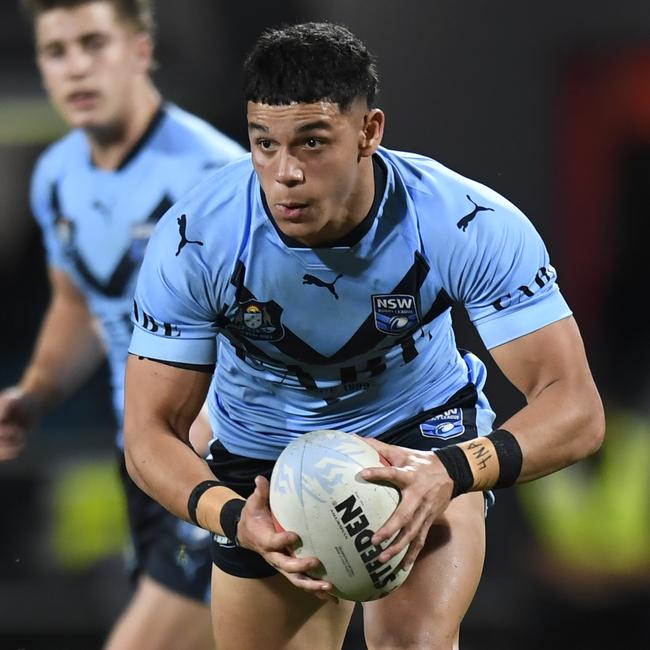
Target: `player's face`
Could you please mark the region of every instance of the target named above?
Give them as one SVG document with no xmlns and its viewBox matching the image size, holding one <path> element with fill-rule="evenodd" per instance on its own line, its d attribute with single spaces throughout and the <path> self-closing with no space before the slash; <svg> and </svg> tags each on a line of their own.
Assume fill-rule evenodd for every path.
<svg viewBox="0 0 650 650">
<path fill-rule="evenodd" d="M 137 84 L 146 78 L 151 62 L 151 41 L 148 35 L 138 32 L 129 24 L 119 20 L 112 5 L 102 0 L 70 8 L 58 8 L 46 11 L 37 16 L 35 28 L 38 64 L 45 87 L 55 107 L 72 127 L 92 129 L 113 126 L 128 118 Z"/>
<path fill-rule="evenodd" d="M 383 113 L 377 109 L 368 109 L 364 101 L 358 99 L 343 113 L 336 103 L 325 102 L 308 104 L 272 105 L 248 102 L 248 127 L 253 163 L 273 217 L 282 232 L 310 246 L 326 245 L 349 233 L 366 215 L 370 207 L 374 190 L 372 165 L 370 158 L 379 145 L 383 131 Z"/>
</svg>

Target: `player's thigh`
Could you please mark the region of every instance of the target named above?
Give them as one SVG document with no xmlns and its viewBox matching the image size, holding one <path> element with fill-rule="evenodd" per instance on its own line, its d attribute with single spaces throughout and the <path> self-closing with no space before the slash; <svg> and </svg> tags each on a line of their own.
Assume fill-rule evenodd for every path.
<svg viewBox="0 0 650 650">
<path fill-rule="evenodd" d="M 364 604 L 364 629 L 369 650 L 425 649 L 450 650 L 457 648 L 459 627 L 477 589 L 482 571 L 485 548 L 484 499 L 481 493 L 471 493 L 454 499 L 444 514 L 432 526 L 425 546 L 418 557 L 408 578 L 402 586 L 383 599 Z"/>
<path fill-rule="evenodd" d="M 330 601 L 323 601 L 295 587 L 283 576 L 279 574 L 264 578 L 244 578 L 227 574 L 214 565 L 212 580 L 212 592 L 214 596 L 212 606 L 212 619 L 216 645 L 219 650 L 286 650 L 338 650 L 342 645 L 354 604 L 342 600 L 337 604 Z"/>
<path fill-rule="evenodd" d="M 139 580 L 134 596 L 115 626 L 105 646 L 105 650 L 214 650 L 214 645 L 208 605 L 176 593 L 146 576 L 142 576 Z"/>
</svg>

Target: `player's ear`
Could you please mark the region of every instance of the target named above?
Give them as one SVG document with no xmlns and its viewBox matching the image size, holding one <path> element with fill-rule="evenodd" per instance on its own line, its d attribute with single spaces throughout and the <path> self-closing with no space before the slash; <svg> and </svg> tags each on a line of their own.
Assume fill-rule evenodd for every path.
<svg viewBox="0 0 650 650">
<path fill-rule="evenodd" d="M 135 55 L 138 68 L 143 72 L 147 72 L 151 70 L 153 66 L 153 43 L 151 35 L 146 32 L 139 32 L 134 35 L 135 43 Z"/>
<path fill-rule="evenodd" d="M 383 135 L 385 120 L 384 112 L 379 109 L 374 108 L 366 112 L 363 119 L 363 126 L 360 134 L 359 149 L 359 157 L 371 157 L 377 150 L 381 142 Z"/>
</svg>

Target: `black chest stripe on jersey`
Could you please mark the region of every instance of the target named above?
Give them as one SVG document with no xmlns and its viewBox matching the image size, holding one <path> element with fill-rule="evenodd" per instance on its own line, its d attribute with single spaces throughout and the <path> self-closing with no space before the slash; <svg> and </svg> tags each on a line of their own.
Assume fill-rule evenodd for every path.
<svg viewBox="0 0 650 650">
<path fill-rule="evenodd" d="M 128 249 L 124 254 L 114 269 L 108 281 L 103 282 L 97 278 L 89 268 L 77 248 L 75 240 L 75 224 L 66 219 L 61 209 L 57 184 L 53 184 L 51 194 L 51 208 L 55 218 L 55 225 L 66 220 L 69 224 L 71 231 L 67 252 L 77 271 L 92 288 L 108 297 L 118 297 L 123 295 L 126 285 L 140 265 L 140 261 L 133 259 Z M 146 219 L 144 223 L 156 223 L 171 206 L 173 201 L 165 194 Z"/>
<path fill-rule="evenodd" d="M 331 356 L 325 356 L 314 349 L 284 325 L 284 335 L 282 339 L 271 342 L 276 348 L 299 363 L 326 365 L 339 363 L 364 354 L 378 346 L 388 336 L 376 328 L 372 311 L 362 324 L 347 342 Z M 424 258 L 416 251 L 413 264 L 391 293 L 396 294 L 408 294 L 415 296 L 418 312 L 420 311 L 420 290 L 429 271 L 429 266 Z M 239 304 L 258 299 L 244 286 L 245 266 L 239 262 L 230 281 L 236 287 L 236 297 Z M 246 350 L 250 347 L 250 341 L 226 325 L 225 326 Z M 403 338 L 390 337 L 394 344 L 400 344 Z M 279 307 L 274 301 L 268 301 L 267 304 Z M 409 337 L 410 332 L 404 335 Z"/>
<path fill-rule="evenodd" d="M 452 307 L 453 301 L 443 288 L 439 293 L 428 311 L 422 318 L 422 324 L 427 324 L 432 321 L 448 309 Z"/>
<path fill-rule="evenodd" d="M 157 223 L 168 210 L 173 206 L 173 202 L 166 193 L 162 198 L 158 204 L 152 211 L 145 221 L 148 223 Z"/>
<path fill-rule="evenodd" d="M 409 335 L 400 341 L 400 343 L 402 350 L 402 356 L 405 363 L 408 363 L 414 359 L 418 354 L 414 339 L 412 335 Z"/>
</svg>

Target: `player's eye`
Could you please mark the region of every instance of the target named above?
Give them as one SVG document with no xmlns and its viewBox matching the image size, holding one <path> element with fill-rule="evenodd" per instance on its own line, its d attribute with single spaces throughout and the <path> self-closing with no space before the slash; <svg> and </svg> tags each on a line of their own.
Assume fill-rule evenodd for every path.
<svg viewBox="0 0 650 650">
<path fill-rule="evenodd" d="M 322 141 L 317 138 L 313 137 L 309 137 L 305 142 L 305 146 L 309 149 L 314 149 L 318 147 L 322 144 Z"/>
<path fill-rule="evenodd" d="M 262 139 L 258 140 L 258 145 L 261 149 L 266 150 L 270 150 L 272 147 L 272 143 L 270 140 L 266 139 Z"/>
<path fill-rule="evenodd" d="M 84 39 L 83 45 L 85 50 L 89 52 L 95 52 L 99 51 L 105 47 L 107 43 L 107 38 L 102 35 L 96 34 Z"/>
<path fill-rule="evenodd" d="M 42 49 L 42 53 L 44 57 L 50 59 L 54 59 L 61 58 L 64 54 L 65 51 L 62 45 L 54 44 L 53 45 L 49 45 Z"/>
</svg>

